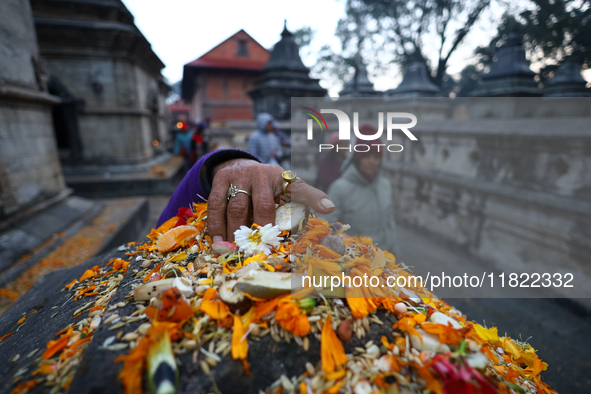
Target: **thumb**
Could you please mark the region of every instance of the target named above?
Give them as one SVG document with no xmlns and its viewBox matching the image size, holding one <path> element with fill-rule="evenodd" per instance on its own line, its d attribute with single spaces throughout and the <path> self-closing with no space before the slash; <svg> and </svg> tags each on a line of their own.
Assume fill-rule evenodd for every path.
<svg viewBox="0 0 591 394">
<path fill-rule="evenodd" d="M 291 198 L 293 201 L 302 203 L 308 205 L 320 214 L 327 214 L 332 213 L 335 209 L 335 205 L 329 197 L 322 191 L 311 186 L 302 180 L 299 180 L 290 185 L 291 191 Z"/>
</svg>

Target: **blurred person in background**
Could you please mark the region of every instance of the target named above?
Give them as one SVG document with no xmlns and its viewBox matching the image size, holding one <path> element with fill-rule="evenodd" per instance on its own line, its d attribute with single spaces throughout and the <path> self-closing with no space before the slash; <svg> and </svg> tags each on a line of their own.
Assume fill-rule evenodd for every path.
<svg viewBox="0 0 591 394">
<path fill-rule="evenodd" d="M 208 116 L 204 121 L 198 122 L 194 131 L 192 138 L 192 150 L 193 154 L 192 159 L 193 164 L 203 156 L 208 153 L 208 135 L 207 135 L 211 120 Z"/>
<path fill-rule="evenodd" d="M 173 154 L 181 156 L 184 160 L 184 164 L 183 168 L 186 173 L 194 163 L 193 158 L 194 154 L 193 149 L 193 133 L 192 129 L 187 126 L 186 129 L 178 130 L 175 137 L 175 143 L 173 151 Z"/>
<path fill-rule="evenodd" d="M 339 142 L 339 132 L 333 132 L 330 136 L 329 143 L 335 147 L 322 155 L 318 162 L 318 175 L 315 183 L 315 187 L 326 192 L 330 186 L 341 174 L 341 167 L 349 150 L 343 149 L 342 145 L 337 149 Z"/>
<path fill-rule="evenodd" d="M 276 125 L 273 116 L 267 113 L 260 113 L 257 118 L 257 129 L 251 135 L 248 140 L 247 151 L 251 154 L 259 158 L 260 162 L 264 164 L 272 164 L 279 165 L 283 157 L 283 154 L 280 140 L 276 133 Z"/>
<path fill-rule="evenodd" d="M 291 169 L 291 164 L 290 160 L 291 156 L 291 136 L 287 134 L 287 133 L 280 129 L 275 129 L 275 132 L 280 142 L 282 150 L 282 160 L 279 161 L 279 165 L 280 165 L 285 169 Z"/>
<path fill-rule="evenodd" d="M 209 152 L 209 137 L 211 122 L 211 118 L 206 116 L 205 120 L 199 123 L 198 129 L 201 129 L 202 133 L 202 152 L 201 157 Z"/>
<path fill-rule="evenodd" d="M 380 248 L 396 255 L 397 249 L 396 227 L 393 202 L 393 191 L 389 180 L 383 176 L 381 169 L 383 160 L 384 148 L 374 145 L 382 143 L 381 139 L 370 141 L 364 141 L 358 138 L 356 144 L 367 144 L 371 149 L 367 152 L 355 152 L 352 159 L 345 167 L 341 176 L 330 185 L 327 194 L 337 208 L 330 214 L 323 217 L 330 222 L 348 223 L 352 228 L 346 232 L 351 235 L 361 235 L 371 237 Z M 359 131 L 364 135 L 372 135 L 376 133 L 376 129 L 372 126 L 366 124 L 361 126 Z"/>
</svg>

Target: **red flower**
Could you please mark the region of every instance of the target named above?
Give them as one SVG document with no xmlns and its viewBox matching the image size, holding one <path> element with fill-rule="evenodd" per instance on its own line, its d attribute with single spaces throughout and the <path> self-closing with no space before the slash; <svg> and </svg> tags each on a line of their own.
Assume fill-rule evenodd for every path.
<svg viewBox="0 0 591 394">
<path fill-rule="evenodd" d="M 442 355 L 436 355 L 431 366 L 439 375 L 445 394 L 496 394 L 497 390 L 477 371 L 472 368 L 466 363 L 459 361 L 459 366 L 454 365 L 449 359 Z"/>
</svg>

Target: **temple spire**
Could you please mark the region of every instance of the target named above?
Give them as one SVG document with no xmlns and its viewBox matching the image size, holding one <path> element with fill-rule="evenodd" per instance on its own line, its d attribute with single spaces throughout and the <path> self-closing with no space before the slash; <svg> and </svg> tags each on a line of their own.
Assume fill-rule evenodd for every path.
<svg viewBox="0 0 591 394">
<path fill-rule="evenodd" d="M 357 54 L 355 58 L 354 74 L 350 80 L 345 84 L 343 89 L 339 94 L 340 97 L 373 97 L 381 95 L 383 93 L 375 91 L 373 83 L 369 79 L 366 67 L 360 54 Z"/>
<path fill-rule="evenodd" d="M 441 95 L 440 88 L 431 81 L 428 72 L 427 67 L 424 61 L 414 61 L 406 68 L 402 81 L 397 88 L 389 90 L 386 95 L 390 97 L 435 97 Z"/>
<path fill-rule="evenodd" d="M 530 69 L 530 64 L 527 59 L 521 35 L 513 31 L 509 36 L 505 43 L 498 49 L 495 55 L 495 59 L 492 64 L 488 73 L 482 75 L 480 86 L 473 92 L 472 96 L 488 96 L 492 97 L 509 96 L 521 96 L 525 97 L 532 96 L 542 96 L 542 91 L 535 80 L 536 73 Z"/>
<path fill-rule="evenodd" d="M 574 56 L 568 56 L 563 62 L 556 71 L 553 78 L 546 84 L 544 96 L 547 97 L 587 97 L 591 96 L 591 89 L 586 87 L 587 81 L 583 78 L 581 73 L 582 65 L 580 60 Z"/>
<path fill-rule="evenodd" d="M 309 78 L 309 70 L 303 63 L 299 54 L 299 47 L 295 41 L 293 34 L 287 28 L 287 22 L 284 20 L 284 28 L 281 34 L 281 38 L 274 47 L 269 60 L 263 68 L 263 74 L 256 82 L 252 90 L 248 93 L 253 100 L 255 116 L 263 111 L 269 113 L 277 119 L 284 120 L 291 119 L 291 97 L 323 97 L 327 91 L 319 85 L 319 79 Z"/>
</svg>

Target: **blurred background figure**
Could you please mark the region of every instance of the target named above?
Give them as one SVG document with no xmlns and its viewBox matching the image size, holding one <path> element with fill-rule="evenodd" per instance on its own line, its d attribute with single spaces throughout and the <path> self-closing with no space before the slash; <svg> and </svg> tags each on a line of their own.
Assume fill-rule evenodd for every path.
<svg viewBox="0 0 591 394">
<path fill-rule="evenodd" d="M 197 123 L 196 127 L 192 136 L 192 151 L 193 153 L 192 160 L 193 165 L 199 158 L 208 153 L 209 149 L 209 140 L 208 135 L 209 129 L 211 122 L 211 118 L 207 117 L 202 121 Z"/>
<path fill-rule="evenodd" d="M 283 154 L 280 140 L 276 133 L 277 130 L 273 116 L 267 113 L 260 113 L 257 118 L 257 130 L 252 133 L 248 141 L 248 152 L 258 157 L 263 164 L 274 164 L 279 165 L 283 157 Z"/>
<path fill-rule="evenodd" d="M 329 143 L 335 147 L 322 155 L 319 159 L 318 164 L 318 175 L 314 186 L 326 192 L 331 184 L 341 175 L 341 168 L 348 152 L 345 148 L 345 141 L 342 141 L 341 146 L 339 143 L 338 132 L 333 132 L 330 136 Z"/>
<path fill-rule="evenodd" d="M 275 129 L 276 136 L 278 137 L 282 150 L 282 160 L 279 160 L 279 164 L 285 169 L 291 169 L 291 136 L 287 134 L 287 133 L 280 129 Z"/>
<path fill-rule="evenodd" d="M 188 171 L 194 163 L 193 158 L 194 154 L 193 145 L 193 130 L 185 123 L 186 127 L 182 129 L 177 131 L 175 137 L 175 143 L 173 151 L 173 154 L 177 155 L 182 157 L 184 161 L 183 170 Z"/>
<path fill-rule="evenodd" d="M 396 226 L 394 214 L 393 195 L 392 187 L 388 179 L 381 174 L 381 168 L 383 156 L 383 149 L 376 145 L 382 143 L 381 139 L 370 141 L 363 141 L 358 138 L 356 144 L 367 144 L 371 149 L 366 152 L 356 152 L 351 161 L 345 168 L 341 176 L 331 184 L 328 190 L 328 195 L 335 204 L 337 209 L 332 213 L 323 217 L 330 222 L 348 223 L 351 227 L 347 234 L 369 236 L 381 248 L 389 251 L 396 255 L 397 251 Z M 376 133 L 376 129 L 372 126 L 366 124 L 361 126 L 359 131 L 364 135 L 372 135 Z"/>
</svg>

